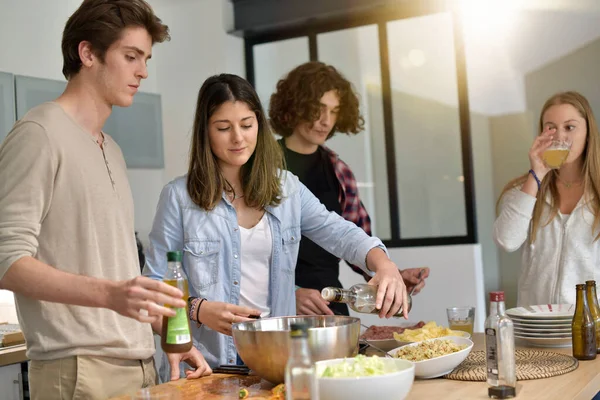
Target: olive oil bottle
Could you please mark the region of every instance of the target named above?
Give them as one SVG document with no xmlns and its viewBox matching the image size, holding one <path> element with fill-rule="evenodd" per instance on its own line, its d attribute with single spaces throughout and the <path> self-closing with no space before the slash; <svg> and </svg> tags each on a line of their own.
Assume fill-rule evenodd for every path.
<svg viewBox="0 0 600 400">
<path fill-rule="evenodd" d="M 192 343 L 190 322 L 188 316 L 187 306 L 184 308 L 175 308 L 176 314 L 174 317 L 163 316 L 163 320 L 161 336 L 161 346 L 164 352 L 169 353 L 184 353 L 191 350 Z M 188 281 L 185 275 L 181 264 L 182 258 L 182 252 L 178 251 L 167 252 L 168 268 L 163 281 L 168 284 L 179 289 L 183 292 L 183 300 L 187 302 L 189 296 Z"/>
<path fill-rule="evenodd" d="M 596 340 L 596 350 L 599 355 L 600 353 L 600 307 L 598 303 L 597 293 L 596 288 L 596 282 L 593 280 L 587 280 L 586 283 L 586 294 L 588 305 L 590 309 L 591 314 L 595 324 Z"/>
<path fill-rule="evenodd" d="M 590 360 L 596 358 L 596 330 L 594 321 L 588 305 L 586 293 L 586 284 L 577 284 L 576 287 L 577 292 L 575 313 L 572 322 L 572 339 L 573 357 L 582 360 Z"/>
</svg>

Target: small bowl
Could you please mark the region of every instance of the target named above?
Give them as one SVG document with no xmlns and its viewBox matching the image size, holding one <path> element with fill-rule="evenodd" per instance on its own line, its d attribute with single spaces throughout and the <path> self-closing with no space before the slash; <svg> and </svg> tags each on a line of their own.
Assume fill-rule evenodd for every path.
<svg viewBox="0 0 600 400">
<path fill-rule="evenodd" d="M 351 358 L 334 359 L 315 362 L 319 389 L 319 398 L 329 400 L 362 400 L 372 398 L 375 393 L 378 398 L 389 400 L 402 400 L 406 398 L 412 387 L 415 374 L 415 367 L 412 362 L 397 358 L 393 359 L 389 358 L 380 358 L 387 367 L 396 367 L 398 371 L 376 376 L 355 377 L 345 378 L 320 377 L 327 366 L 338 364 L 347 361 L 354 360 Z"/>
<path fill-rule="evenodd" d="M 473 347 L 473 342 L 469 339 L 461 337 L 449 336 L 433 339 L 429 339 L 423 342 L 448 339 L 459 345 L 467 345 L 466 348 L 457 352 L 437 357 L 432 359 L 414 362 L 415 368 L 415 377 L 421 379 L 429 379 L 439 377 L 448 374 L 464 361 L 471 351 Z M 398 350 L 406 346 L 417 346 L 422 342 L 418 342 L 399 347 L 387 353 L 395 357 Z"/>
</svg>

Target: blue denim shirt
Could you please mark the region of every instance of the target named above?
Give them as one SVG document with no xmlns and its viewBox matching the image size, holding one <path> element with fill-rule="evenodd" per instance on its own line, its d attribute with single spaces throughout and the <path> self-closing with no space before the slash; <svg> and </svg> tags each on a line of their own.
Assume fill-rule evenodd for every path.
<svg viewBox="0 0 600 400">
<path fill-rule="evenodd" d="M 185 175 L 167 184 L 161 193 L 151 233 L 144 275 L 159 280 L 165 275 L 167 267 L 166 251 L 183 250 L 183 269 L 188 278 L 190 296 L 203 297 L 210 301 L 218 301 L 239 304 L 241 277 L 241 242 L 236 210 L 225 195 L 213 210 L 207 211 L 194 204 L 188 194 Z M 268 304 L 272 316 L 284 316 L 295 315 L 295 269 L 301 236 L 306 236 L 334 255 L 362 268 L 371 275 L 365 264 L 368 251 L 376 246 L 386 250 L 379 239 L 368 236 L 364 231 L 335 213 L 329 212 L 309 190 L 291 173 L 284 171 L 282 177 L 282 201 L 278 206 L 266 208 L 273 241 L 271 260 Z M 235 364 L 237 353 L 232 337 L 213 331 L 204 324 L 198 328 L 193 324 L 193 341 L 212 368 L 222 364 Z"/>
</svg>

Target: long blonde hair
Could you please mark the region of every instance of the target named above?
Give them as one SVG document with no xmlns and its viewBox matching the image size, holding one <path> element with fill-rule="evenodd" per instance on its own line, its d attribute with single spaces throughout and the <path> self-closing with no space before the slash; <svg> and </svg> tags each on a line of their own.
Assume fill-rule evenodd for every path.
<svg viewBox="0 0 600 400">
<path fill-rule="evenodd" d="M 589 103 L 585 97 L 576 91 L 569 91 L 555 94 L 547 100 L 541 110 L 539 122 L 539 132 L 543 132 L 543 116 L 551 106 L 568 104 L 574 107 L 585 121 L 587 126 L 586 145 L 582 154 L 583 160 L 583 172 L 584 196 L 591 195 L 591 201 L 586 203 L 595 217 L 592 226 L 592 236 L 600 225 L 600 140 L 598 126 Z M 533 213 L 530 234 L 530 244 L 535 241 L 548 192 L 550 196 L 550 211 L 548 219 L 542 226 L 547 226 L 557 214 L 560 200 L 556 184 L 557 176 L 557 170 L 552 170 L 542 181 L 537 197 Z M 511 189 L 522 186 L 528 178 L 528 173 L 511 180 L 504 188 L 496 205 L 497 212 L 503 196 Z M 599 231 L 594 240 L 598 240 L 600 236 Z"/>
</svg>

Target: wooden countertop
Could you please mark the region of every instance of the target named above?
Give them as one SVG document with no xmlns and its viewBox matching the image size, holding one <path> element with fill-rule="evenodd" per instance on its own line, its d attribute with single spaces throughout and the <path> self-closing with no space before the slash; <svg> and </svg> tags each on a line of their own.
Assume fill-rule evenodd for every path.
<svg viewBox="0 0 600 400">
<path fill-rule="evenodd" d="M 8 365 L 15 364 L 23 362 L 28 361 L 26 354 L 26 344 L 7 347 L 0 347 L 0 367 Z"/>
<path fill-rule="evenodd" d="M 248 399 L 269 398 L 273 385 L 255 376 L 246 376 L 218 374 L 191 381 L 182 380 L 162 384 L 151 389 L 151 393 L 159 393 L 180 394 L 172 397 L 184 400 L 201 399 L 205 400 L 222 399 L 237 399 L 239 389 L 245 387 L 251 392 Z M 580 361 L 579 366 L 575 371 L 561 376 L 543 379 L 519 381 L 517 385 L 517 398 L 546 400 L 559 399 L 590 400 L 596 393 L 600 392 L 600 356 L 596 360 L 586 361 Z M 474 382 L 456 381 L 439 378 L 428 380 L 416 380 L 407 399 L 412 400 L 433 399 L 442 397 L 446 400 L 481 399 L 488 399 L 486 382 Z M 475 343 L 474 350 L 483 350 L 484 339 L 482 333 L 476 333 L 472 339 Z M 568 354 L 572 354 L 571 348 L 542 348 L 545 350 Z M 521 343 L 517 342 L 517 348 L 528 348 Z M 131 397 L 124 396 L 114 399 L 125 400 Z"/>
</svg>

